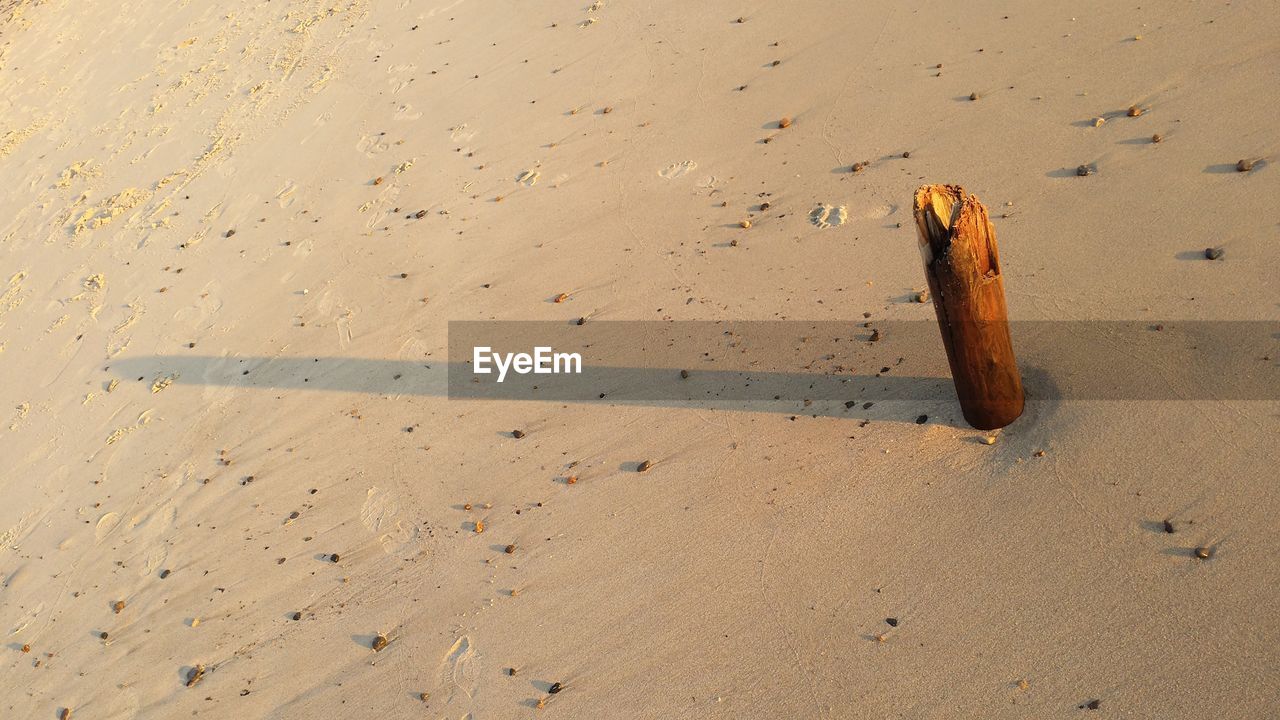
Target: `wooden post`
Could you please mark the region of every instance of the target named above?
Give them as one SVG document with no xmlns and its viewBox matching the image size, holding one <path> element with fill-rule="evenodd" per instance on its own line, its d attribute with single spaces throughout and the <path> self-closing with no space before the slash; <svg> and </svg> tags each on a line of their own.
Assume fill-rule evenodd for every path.
<svg viewBox="0 0 1280 720">
<path fill-rule="evenodd" d="M 975 428 L 987 430 L 1005 427 L 1021 415 L 1024 405 L 1024 393 L 1012 346 L 995 234 L 986 210 L 978 198 L 955 185 L 924 185 L 915 192 L 914 212 L 925 271 L 963 416 Z"/>
</svg>

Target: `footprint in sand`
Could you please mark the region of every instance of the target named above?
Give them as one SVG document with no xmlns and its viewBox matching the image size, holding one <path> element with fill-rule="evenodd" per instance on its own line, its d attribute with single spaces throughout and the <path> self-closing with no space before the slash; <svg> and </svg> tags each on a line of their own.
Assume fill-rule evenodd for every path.
<svg viewBox="0 0 1280 720">
<path fill-rule="evenodd" d="M 361 137 L 356 146 L 357 151 L 364 153 L 366 156 L 371 157 L 388 149 L 390 144 L 382 136 L 365 134 Z"/>
<path fill-rule="evenodd" d="M 441 683 L 463 691 L 469 699 L 474 696 L 476 683 L 479 676 L 480 664 L 476 656 L 474 645 L 468 636 L 462 636 L 450 648 L 442 662 L 440 672 Z"/>
<path fill-rule="evenodd" d="M 452 129 L 450 137 L 451 141 L 458 143 L 466 143 L 471 141 L 476 136 L 477 132 L 469 129 L 467 124 L 464 123 Z"/>
<path fill-rule="evenodd" d="M 399 64 L 390 66 L 387 71 L 391 77 L 388 81 L 392 88 L 392 94 L 396 93 L 410 86 L 412 79 L 411 75 L 416 71 L 417 66 L 411 62 L 404 64 Z"/>
<path fill-rule="evenodd" d="M 540 172 L 534 171 L 525 171 L 517 178 L 517 182 L 523 185 L 530 187 L 534 185 L 539 180 L 541 176 Z"/>
<path fill-rule="evenodd" d="M 368 490 L 366 499 L 360 511 L 360 518 L 363 525 L 377 537 L 385 553 L 391 554 L 401 549 L 416 537 L 417 529 L 415 525 L 399 518 L 400 504 L 394 493 L 374 486 Z"/>
<path fill-rule="evenodd" d="M 892 204 L 882 204 L 866 210 L 862 213 L 862 217 L 873 220 L 879 220 L 894 214 L 897 210 L 899 206 Z"/>
<path fill-rule="evenodd" d="M 416 111 L 411 104 L 406 103 L 398 107 L 393 115 L 394 119 L 400 121 L 412 121 L 420 119 L 424 114 L 420 111 Z"/>
<path fill-rule="evenodd" d="M 844 224 L 847 220 L 848 216 L 848 212 L 846 206 L 834 206 L 821 204 L 810 212 L 809 219 L 811 223 L 820 228 L 827 228 Z"/>
<path fill-rule="evenodd" d="M 120 519 L 119 513 L 115 512 L 107 512 L 97 522 L 95 530 L 95 543 L 100 543 L 119 525 Z"/>
<path fill-rule="evenodd" d="M 659 171 L 658 175 L 665 179 L 673 179 L 685 176 L 697 168 L 697 162 L 687 160 L 680 162 L 671 164 Z"/>
</svg>

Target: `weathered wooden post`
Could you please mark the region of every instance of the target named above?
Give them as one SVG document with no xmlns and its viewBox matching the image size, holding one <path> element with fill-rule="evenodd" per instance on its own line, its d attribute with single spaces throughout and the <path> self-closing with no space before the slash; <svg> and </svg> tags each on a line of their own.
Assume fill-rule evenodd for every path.
<svg viewBox="0 0 1280 720">
<path fill-rule="evenodd" d="M 975 428 L 987 430 L 1005 427 L 1021 415 L 1024 405 L 1024 393 L 1012 346 L 995 234 L 986 210 L 978 198 L 955 185 L 924 185 L 915 192 L 914 212 L 925 271 L 963 416 Z"/>
</svg>

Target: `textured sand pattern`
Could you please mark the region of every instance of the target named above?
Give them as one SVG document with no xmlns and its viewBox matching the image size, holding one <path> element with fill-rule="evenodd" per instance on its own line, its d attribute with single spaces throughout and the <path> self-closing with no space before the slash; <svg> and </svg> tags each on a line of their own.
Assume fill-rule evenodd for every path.
<svg viewBox="0 0 1280 720">
<path fill-rule="evenodd" d="M 1069 321 L 1136 319 L 1152 339 L 1188 320 L 1275 320 L 1279 208 L 1275 6 L 1268 3 L 857 3 L 545 2 L 278 0 L 267 2 L 0 0 L 0 702 L 0 718 L 284 718 L 1170 718 L 1271 718 L 1280 689 L 1275 540 L 1278 407 L 1274 401 L 1196 400 L 1193 381 L 1159 402 L 1050 400 L 1056 378 L 1028 367 L 1029 413 L 996 436 L 970 429 L 945 391 L 946 356 L 903 350 L 890 323 L 933 322 L 907 203 L 922 182 L 960 182 L 989 206 L 1014 319 Z M 681 368 L 625 363 L 584 402 L 473 400 L 451 390 L 450 320 L 545 321 L 574 333 L 599 321 L 710 322 L 723 342 Z M 738 333 L 744 321 L 783 321 L 770 356 Z M 769 380 L 785 393 L 773 401 L 727 401 L 736 384 Z M 689 393 L 682 401 L 615 401 L 625 384 Z M 1246 359 L 1256 379 L 1278 371 L 1279 339 Z M 744 380 L 720 372 L 729 358 L 752 371 Z M 839 338 L 815 338 L 818 321 L 842 327 Z M 650 346 L 642 324 L 627 339 Z M 918 399 L 882 400 L 894 388 Z"/>
</svg>

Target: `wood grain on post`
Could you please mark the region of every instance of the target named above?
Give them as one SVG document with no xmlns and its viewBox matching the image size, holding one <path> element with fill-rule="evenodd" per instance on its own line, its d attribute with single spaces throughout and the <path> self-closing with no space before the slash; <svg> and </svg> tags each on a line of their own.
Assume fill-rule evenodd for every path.
<svg viewBox="0 0 1280 720">
<path fill-rule="evenodd" d="M 915 192 L 914 212 L 925 271 L 963 416 L 973 427 L 988 430 L 1005 427 L 1021 415 L 1024 405 L 1024 391 L 1013 351 L 995 234 L 986 210 L 978 198 L 955 185 L 924 185 Z"/>
</svg>

